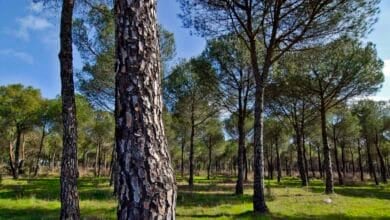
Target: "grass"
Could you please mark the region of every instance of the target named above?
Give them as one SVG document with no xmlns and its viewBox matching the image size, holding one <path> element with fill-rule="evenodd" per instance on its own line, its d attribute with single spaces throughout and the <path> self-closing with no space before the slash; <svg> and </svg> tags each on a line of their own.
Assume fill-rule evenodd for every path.
<svg viewBox="0 0 390 220">
<path fill-rule="evenodd" d="M 353 186 L 335 187 L 336 194 L 329 196 L 322 193 L 324 189 L 321 181 L 317 180 L 312 181 L 310 187 L 301 188 L 299 180 L 294 179 L 285 179 L 279 184 L 274 181 L 265 180 L 269 188 L 267 192 L 267 203 L 271 214 L 261 217 L 252 215 L 252 190 L 250 185 L 246 185 L 244 196 L 234 196 L 234 181 L 227 177 L 218 177 L 210 180 L 200 177 L 195 177 L 195 186 L 192 190 L 186 186 L 184 181 L 178 179 L 179 187 L 177 202 L 177 219 L 390 219 L 390 186 L 359 185 Z M 0 189 L 0 219 L 30 220 L 47 219 L 58 219 L 59 207 L 59 178 L 49 178 L 12 180 L 7 178 L 3 180 Z M 112 190 L 108 185 L 108 180 L 104 178 L 99 179 L 91 178 L 80 178 L 79 185 L 80 202 L 82 219 L 90 220 L 103 219 L 115 219 L 116 201 L 112 194 Z M 332 198 L 332 203 L 328 204 L 323 201 L 328 198 Z"/>
</svg>

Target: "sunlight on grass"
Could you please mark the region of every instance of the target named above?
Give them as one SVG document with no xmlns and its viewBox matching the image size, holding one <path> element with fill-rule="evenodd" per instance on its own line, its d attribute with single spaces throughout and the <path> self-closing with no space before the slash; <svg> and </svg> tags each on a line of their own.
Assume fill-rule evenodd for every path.
<svg viewBox="0 0 390 220">
<path fill-rule="evenodd" d="M 195 188 L 190 189 L 184 180 L 178 179 L 179 186 L 179 192 L 177 200 L 177 219 L 354 219 L 359 218 L 390 219 L 390 186 L 383 186 L 378 187 L 371 185 L 336 187 L 336 194 L 329 196 L 323 194 L 322 182 L 318 180 L 312 182 L 310 187 L 301 188 L 298 180 L 292 179 L 285 179 L 280 185 L 275 181 L 266 181 L 267 185 L 271 187 L 267 192 L 267 203 L 270 209 L 270 215 L 261 217 L 252 214 L 252 190 L 250 184 L 246 185 L 245 194 L 241 196 L 234 196 L 234 180 L 226 177 L 216 177 L 211 180 L 201 177 L 195 177 Z M 4 179 L 0 188 L 0 219 L 14 219 L 18 220 L 27 219 L 57 219 L 60 207 L 59 200 L 59 181 L 56 177 L 30 180 L 24 179 L 15 181 L 10 179 Z M 80 205 L 83 219 L 116 219 L 116 199 L 112 196 L 112 192 L 107 179 L 82 178 L 79 182 Z M 331 198 L 331 203 L 324 202 L 327 198 Z"/>
</svg>

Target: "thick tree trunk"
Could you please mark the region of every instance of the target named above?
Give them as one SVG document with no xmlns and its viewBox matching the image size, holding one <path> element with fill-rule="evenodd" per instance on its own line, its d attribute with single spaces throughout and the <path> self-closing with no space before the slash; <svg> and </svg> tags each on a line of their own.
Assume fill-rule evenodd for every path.
<svg viewBox="0 0 390 220">
<path fill-rule="evenodd" d="M 301 133 L 302 137 L 302 150 L 304 162 L 305 176 L 306 174 L 307 186 L 309 183 L 309 172 L 307 156 L 305 155 L 307 155 L 306 150 L 305 137 L 304 128 L 304 124 L 302 123 Z"/>
<path fill-rule="evenodd" d="M 32 176 L 36 177 L 38 173 L 39 169 L 39 163 L 43 148 L 45 136 L 46 135 L 45 126 L 43 126 L 42 129 L 42 135 L 40 141 L 39 150 L 37 155 L 37 159 L 34 171 L 34 175 Z"/>
<path fill-rule="evenodd" d="M 375 135 L 375 144 L 378 157 L 380 166 L 380 170 L 381 174 L 382 182 L 386 184 L 387 182 L 386 166 L 385 163 L 382 153 L 379 146 L 380 142 L 378 133 L 376 130 Z"/>
<path fill-rule="evenodd" d="M 77 187 L 78 170 L 77 159 L 77 133 L 76 110 L 74 89 L 73 72 L 72 39 L 72 26 L 73 16 L 74 0 L 64 0 L 62 7 L 60 33 L 60 50 L 59 57 L 60 61 L 61 79 L 62 110 L 63 130 L 63 149 L 61 167 L 61 210 L 60 219 L 68 220 L 75 219 L 80 219 L 79 198 Z"/>
<path fill-rule="evenodd" d="M 379 185 L 379 183 L 377 177 L 375 168 L 373 162 L 371 153 L 370 149 L 370 145 L 368 137 L 366 137 L 366 146 L 367 156 L 369 168 L 370 173 L 374 179 L 375 184 L 378 185 Z"/>
<path fill-rule="evenodd" d="M 20 148 L 22 140 L 22 135 L 23 135 L 19 127 L 16 130 L 16 141 L 15 146 L 13 150 L 13 164 L 11 167 L 14 180 L 19 178 L 20 170 L 20 164 L 21 162 L 19 157 L 20 153 Z"/>
<path fill-rule="evenodd" d="M 173 168 L 171 166 L 171 160 L 168 152 L 162 117 L 162 97 L 159 55 L 159 45 L 157 33 L 156 10 L 156 0 L 141 0 L 135 1 L 115 0 L 116 28 L 116 105 L 115 113 L 116 123 L 116 144 L 119 168 L 118 205 L 117 218 L 121 220 L 134 219 L 175 219 L 176 193 L 176 186 Z"/>
<path fill-rule="evenodd" d="M 321 129 L 323 146 L 324 160 L 324 164 L 323 164 L 325 172 L 325 183 L 326 187 L 325 188 L 325 192 L 326 194 L 330 194 L 334 193 L 333 180 L 333 175 L 331 157 L 330 149 L 328 143 L 328 137 L 326 125 L 326 113 L 325 106 L 323 102 L 323 100 L 321 100 L 321 107 L 320 111 L 321 117 Z"/>
<path fill-rule="evenodd" d="M 338 155 L 337 143 L 336 130 L 335 126 L 333 124 L 333 140 L 334 154 L 336 166 L 337 171 L 338 175 L 338 177 L 339 185 L 343 185 L 344 184 L 343 181 L 343 177 L 341 173 L 339 162 Z"/>
<path fill-rule="evenodd" d="M 96 149 L 95 161 L 95 165 L 94 169 L 95 173 L 95 177 L 100 177 L 100 172 L 101 158 L 100 160 L 101 156 L 101 145 L 100 141 L 98 141 Z"/>
</svg>

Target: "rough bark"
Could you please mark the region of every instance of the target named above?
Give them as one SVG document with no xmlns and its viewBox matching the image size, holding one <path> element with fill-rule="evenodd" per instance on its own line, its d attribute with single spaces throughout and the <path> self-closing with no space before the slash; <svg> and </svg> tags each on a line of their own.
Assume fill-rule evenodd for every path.
<svg viewBox="0 0 390 220">
<path fill-rule="evenodd" d="M 250 44 L 250 56 L 252 69 L 254 77 L 256 82 L 255 93 L 254 128 L 254 181 L 253 185 L 254 189 L 253 200 L 253 204 L 254 212 L 262 214 L 268 213 L 268 209 L 265 202 L 264 183 L 264 143 L 263 145 L 264 136 L 263 132 L 264 128 L 263 118 L 264 108 L 265 76 L 267 76 L 270 68 L 271 67 L 270 62 L 272 54 L 270 52 L 268 55 L 267 61 L 263 67 L 263 73 L 260 75 L 257 52 L 256 43 L 255 39 L 251 39 Z"/>
<path fill-rule="evenodd" d="M 80 219 L 79 201 L 79 197 L 77 189 L 78 167 L 77 162 L 77 133 L 76 110 L 74 89 L 73 72 L 72 39 L 72 28 L 74 0 L 64 0 L 62 7 L 60 33 L 60 53 L 59 53 L 61 77 L 62 116 L 63 124 L 63 147 L 61 167 L 61 210 L 60 219 L 68 220 L 75 219 Z"/>
<path fill-rule="evenodd" d="M 181 177 L 184 178 L 184 155 L 185 141 L 185 137 L 182 137 L 181 150 Z"/>
<path fill-rule="evenodd" d="M 326 123 L 326 112 L 325 108 L 324 101 L 322 100 L 320 112 L 321 118 L 321 129 L 323 146 L 324 160 L 323 167 L 324 165 L 325 175 L 325 183 L 326 187 L 325 188 L 325 192 L 326 194 L 330 194 L 334 193 L 333 178 L 332 164 L 331 159 L 331 155 L 329 146 L 328 141 L 328 137 Z"/>
<path fill-rule="evenodd" d="M 119 168 L 118 205 L 117 218 L 121 220 L 130 219 L 175 219 L 176 191 L 175 177 L 167 147 L 167 143 L 164 131 L 162 116 L 162 106 L 161 82 L 156 15 L 156 0 L 115 0 L 116 28 L 116 104 L 115 108 L 116 128 L 116 144 Z"/>
</svg>

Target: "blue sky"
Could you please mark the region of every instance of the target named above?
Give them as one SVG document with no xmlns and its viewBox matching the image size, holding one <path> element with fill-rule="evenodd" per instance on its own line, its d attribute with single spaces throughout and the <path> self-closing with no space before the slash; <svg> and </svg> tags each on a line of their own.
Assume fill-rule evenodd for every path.
<svg viewBox="0 0 390 220">
<path fill-rule="evenodd" d="M 44 11 L 40 4 L 33 4 L 31 0 L 0 0 L 0 12 L 1 16 L 0 23 L 0 85 L 4 85 L 14 83 L 20 83 L 33 86 L 40 89 L 44 97 L 52 98 L 60 93 L 59 65 L 57 55 L 59 50 L 58 27 L 59 18 Z M 158 18 L 160 23 L 167 29 L 175 34 L 177 53 L 177 59 L 182 58 L 188 58 L 200 54 L 205 45 L 205 40 L 199 37 L 190 35 L 190 30 L 182 28 L 181 20 L 177 16 L 180 10 L 176 0 L 160 0 L 158 7 Z M 386 80 L 381 91 L 375 95 L 375 99 L 390 100 L 390 0 L 382 0 L 381 6 L 381 12 L 378 23 L 374 27 L 374 31 L 370 34 L 366 40 L 374 42 L 377 46 L 378 53 L 380 57 L 385 63 L 384 71 Z M 75 54 L 75 68 L 81 68 L 82 63 L 76 51 Z"/>
</svg>

